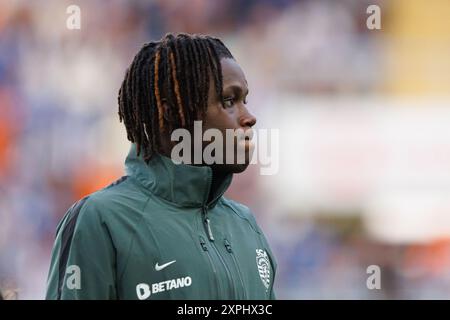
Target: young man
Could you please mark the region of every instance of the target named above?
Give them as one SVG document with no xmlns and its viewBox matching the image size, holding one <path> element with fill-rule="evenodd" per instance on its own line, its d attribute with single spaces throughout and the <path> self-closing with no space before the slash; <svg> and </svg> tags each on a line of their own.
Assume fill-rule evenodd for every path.
<svg viewBox="0 0 450 320">
<path fill-rule="evenodd" d="M 274 284 L 276 263 L 265 237 L 248 208 L 222 196 L 231 182 L 233 174 L 244 171 L 249 163 L 252 146 L 250 139 L 231 138 L 245 153 L 245 162 L 240 164 L 233 152 L 232 162 L 177 164 L 170 158 L 175 142 L 171 140 L 171 132 L 182 127 L 193 133 L 194 121 L 201 120 L 203 133 L 209 129 L 218 129 L 225 139 L 223 145 L 227 145 L 226 129 L 248 131 L 257 121 L 245 107 L 248 90 L 245 76 L 229 51 L 220 40 L 206 36 L 181 34 L 177 35 L 169 34 L 159 41 L 145 44 L 137 54 L 127 72 L 119 93 L 119 117 L 124 123 L 132 146 L 125 162 L 127 175 L 111 185 L 80 200 L 70 208 L 58 226 L 48 281 L 47 299 L 275 299 Z M 205 143 L 199 148 L 192 147 L 192 158 L 209 144 Z M 224 146 L 222 155 L 224 159 L 234 150 Z"/>
</svg>

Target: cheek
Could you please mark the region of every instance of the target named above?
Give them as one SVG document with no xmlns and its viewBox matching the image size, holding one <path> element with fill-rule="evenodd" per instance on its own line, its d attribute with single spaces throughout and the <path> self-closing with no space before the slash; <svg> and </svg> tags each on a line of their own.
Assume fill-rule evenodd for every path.
<svg viewBox="0 0 450 320">
<path fill-rule="evenodd" d="M 209 109 L 206 115 L 205 122 L 205 128 L 215 128 L 225 132 L 226 129 L 235 129 L 239 128 L 239 125 L 235 110 L 228 110 L 224 109 L 220 106 L 216 107 L 218 108 L 213 108 Z"/>
</svg>

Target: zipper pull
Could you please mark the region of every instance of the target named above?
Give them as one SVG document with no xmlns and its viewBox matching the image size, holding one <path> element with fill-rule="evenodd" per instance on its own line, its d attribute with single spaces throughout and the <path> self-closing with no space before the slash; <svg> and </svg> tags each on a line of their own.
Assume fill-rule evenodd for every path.
<svg viewBox="0 0 450 320">
<path fill-rule="evenodd" d="M 205 240 L 204 241 L 203 237 L 200 236 L 200 242 L 201 246 L 204 251 L 208 251 L 208 248 L 207 248 Z"/>
<path fill-rule="evenodd" d="M 209 239 L 210 241 L 214 241 L 214 239 L 210 225 L 210 221 L 209 218 L 206 218 L 205 220 L 207 227 Z"/>
<path fill-rule="evenodd" d="M 207 214 L 208 205 L 207 207 L 206 205 L 202 207 L 204 218 L 204 223 L 205 223 L 208 235 L 208 237 L 210 241 L 214 241 L 214 239 L 212 231 L 210 225 L 210 221 Z"/>
<path fill-rule="evenodd" d="M 224 238 L 224 243 L 227 251 L 230 253 L 232 253 L 232 250 L 231 245 L 226 238 L 225 240 Z"/>
</svg>

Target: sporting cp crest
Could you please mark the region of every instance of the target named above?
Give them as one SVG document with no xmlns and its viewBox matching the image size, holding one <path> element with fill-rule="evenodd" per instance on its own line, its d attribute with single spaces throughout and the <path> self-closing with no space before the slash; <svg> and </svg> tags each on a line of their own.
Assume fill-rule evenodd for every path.
<svg viewBox="0 0 450 320">
<path fill-rule="evenodd" d="M 259 274 L 262 281 L 267 291 L 268 287 L 269 289 L 270 281 L 270 262 L 267 254 L 265 250 L 260 249 L 256 249 L 256 262 L 258 269 Z"/>
</svg>

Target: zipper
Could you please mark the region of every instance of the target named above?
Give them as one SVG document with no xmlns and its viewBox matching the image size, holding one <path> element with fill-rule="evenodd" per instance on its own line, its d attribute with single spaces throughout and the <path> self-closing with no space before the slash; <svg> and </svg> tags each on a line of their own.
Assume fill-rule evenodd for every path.
<svg viewBox="0 0 450 320">
<path fill-rule="evenodd" d="M 221 291 L 221 289 L 220 282 L 218 276 L 217 271 L 213 262 L 210 254 L 208 248 L 207 248 L 205 239 L 201 236 L 199 236 L 201 246 L 203 250 L 206 254 L 213 270 L 214 276 L 216 281 L 217 295 L 218 298 Z"/>
<path fill-rule="evenodd" d="M 221 195 L 217 196 L 208 203 L 204 203 L 202 207 L 202 220 L 205 232 L 210 242 L 211 247 L 213 248 L 225 271 L 230 287 L 232 293 L 231 298 L 235 298 L 236 294 L 235 291 L 235 287 L 233 283 L 233 279 L 230 271 L 227 265 L 219 251 L 214 241 L 215 241 L 211 226 L 210 220 L 208 217 L 208 206 L 216 201 Z M 208 187 L 206 190 L 206 199 L 207 199 L 210 191 L 211 185 L 212 175 L 211 172 L 208 176 Z M 220 281 L 218 275 L 216 275 L 217 282 L 219 289 Z M 204 249 L 208 254 L 210 260 L 212 264 L 212 259 L 208 251 Z M 206 244 L 204 244 L 204 245 L 207 250 Z M 218 292 L 221 292 L 220 288 Z"/>
<path fill-rule="evenodd" d="M 202 220 L 205 231 L 210 241 L 214 241 L 214 237 L 210 226 L 210 220 L 209 220 L 207 212 L 208 208 L 208 204 L 203 204 L 202 207 Z M 208 174 L 208 187 L 206 188 L 206 192 L 205 196 L 207 200 L 210 190 L 211 186 L 212 174 Z M 204 201 L 207 202 L 207 201 L 208 200 Z"/>
<path fill-rule="evenodd" d="M 224 240 L 224 244 L 227 251 L 231 256 L 236 267 L 238 275 L 239 280 L 242 287 L 243 293 L 243 299 L 246 300 L 247 298 L 247 296 L 244 284 L 242 277 L 241 271 L 238 263 L 233 251 L 231 245 L 227 239 L 225 238 Z"/>
<path fill-rule="evenodd" d="M 230 285 L 231 292 L 231 296 L 233 299 L 236 295 L 234 284 L 232 279 L 231 273 L 224 259 L 220 253 L 214 241 L 215 241 L 210 224 L 210 221 L 208 217 L 208 206 L 203 206 L 203 218 L 205 231 L 208 236 L 211 245 L 223 266 Z"/>
</svg>

